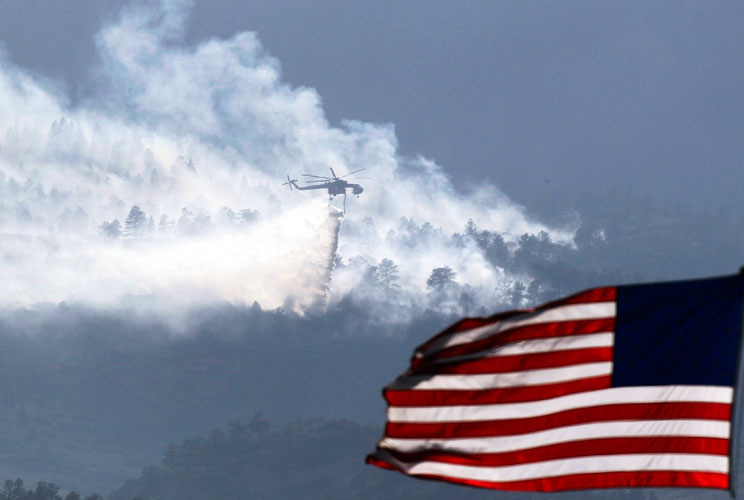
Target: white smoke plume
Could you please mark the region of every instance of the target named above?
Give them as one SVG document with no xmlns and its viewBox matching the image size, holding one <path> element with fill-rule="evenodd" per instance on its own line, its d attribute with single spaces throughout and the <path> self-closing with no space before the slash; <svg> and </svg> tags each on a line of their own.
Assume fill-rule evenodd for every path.
<svg viewBox="0 0 744 500">
<path fill-rule="evenodd" d="M 239 304 L 257 301 L 266 308 L 285 307 L 299 312 L 342 299 L 359 287 L 364 264 L 375 265 L 385 257 L 397 263 L 405 304 L 422 304 L 426 296 L 426 279 L 432 268 L 446 265 L 486 303 L 515 278 L 490 265 L 474 243 L 454 247 L 447 236 L 461 229 L 469 218 L 513 243 L 522 233 L 548 232 L 555 241 L 571 244 L 572 231 L 550 228 L 532 220 L 493 186 L 479 186 L 466 195 L 456 191 L 441 167 L 424 158 L 401 158 L 392 126 L 348 121 L 337 127 L 327 123 L 319 96 L 312 88 L 293 88 L 282 81 L 279 62 L 264 51 L 255 33 L 242 32 L 227 40 L 215 39 L 191 46 L 182 41 L 189 2 L 165 0 L 153 6 L 125 6 L 117 20 L 97 34 L 99 92 L 73 107 L 59 91 L 3 58 L 0 63 L 0 272 L 3 278 L 1 307 L 20 307 L 64 301 L 106 307 L 135 302 L 178 307 L 224 301 Z M 330 167 L 340 174 L 365 168 L 364 192 L 359 198 L 349 197 L 347 215 L 328 207 L 323 191 L 291 192 L 281 185 L 287 174 L 328 175 Z M 398 232 L 403 218 L 428 230 L 420 239 L 402 238 Z M 331 264 L 338 250 L 336 270 Z"/>
</svg>

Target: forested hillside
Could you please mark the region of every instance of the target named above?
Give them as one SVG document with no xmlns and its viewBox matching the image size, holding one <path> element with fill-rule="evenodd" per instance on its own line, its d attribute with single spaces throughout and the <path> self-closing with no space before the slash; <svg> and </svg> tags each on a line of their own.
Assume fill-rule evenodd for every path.
<svg viewBox="0 0 744 500">
<path fill-rule="evenodd" d="M 395 268 L 384 262 L 356 264 L 364 276 L 359 291 L 323 310 L 301 316 L 284 310 L 263 310 L 259 304 L 245 307 L 213 306 L 191 311 L 183 330 L 157 318 L 119 312 L 103 312 L 73 304 L 20 309 L 0 315 L 0 403 L 1 444 L 0 471 L 6 479 L 23 478 L 27 484 L 50 481 L 66 491 L 109 492 L 132 479 L 117 495 L 140 494 L 147 498 L 168 498 L 190 474 L 210 485 L 245 484 L 247 471 L 259 466 L 270 484 L 262 484 L 252 472 L 252 493 L 288 499 L 308 484 L 343 499 L 352 483 L 376 488 L 413 488 L 433 494 L 442 486 L 410 480 L 364 466 L 362 460 L 378 438 L 385 415 L 380 388 L 405 369 L 413 347 L 439 331 L 463 312 L 478 314 L 531 304 L 596 284 L 736 272 L 744 257 L 744 225 L 739 215 L 660 208 L 631 197 L 622 210 L 608 208 L 619 201 L 608 194 L 606 206 L 596 200 L 596 209 L 582 219 L 575 248 L 559 245 L 540 235 L 524 235 L 518 248 L 508 248 L 496 233 L 480 230 L 475 223 L 465 224 L 461 232 L 447 236 L 455 242 L 473 239 L 496 264 L 534 278 L 511 290 L 506 300 L 485 311 L 468 309 L 467 285 L 445 271 L 432 272 L 429 306 L 410 310 L 407 322 L 392 321 L 390 315 L 402 307 L 395 303 Z M 163 463 L 139 473 L 145 465 L 157 463 L 167 445 L 205 434 L 168 449 Z M 428 229 L 408 222 L 402 225 L 410 238 Z M 232 421 L 247 422 L 210 435 L 210 430 Z M 462 305 L 456 312 L 439 311 L 438 303 Z M 210 500 L 237 498 L 227 493 Z M 712 224 L 719 216 L 728 222 Z"/>
</svg>

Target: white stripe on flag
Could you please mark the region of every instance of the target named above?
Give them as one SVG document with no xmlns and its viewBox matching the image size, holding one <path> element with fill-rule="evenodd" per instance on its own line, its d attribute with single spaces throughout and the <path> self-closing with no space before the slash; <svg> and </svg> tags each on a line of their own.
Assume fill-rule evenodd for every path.
<svg viewBox="0 0 744 500">
<path fill-rule="evenodd" d="M 453 438 L 447 439 L 417 439 L 384 437 L 378 445 L 382 448 L 389 448 L 404 452 L 414 452 L 436 450 L 470 453 L 493 453 L 519 450 L 552 444 L 583 440 L 603 438 L 679 436 L 719 438 L 729 439 L 730 425 L 728 421 L 723 421 L 692 419 L 676 419 L 670 420 L 621 421 L 603 422 L 568 426 L 530 433 L 499 437 Z"/>
<path fill-rule="evenodd" d="M 588 363 L 548 369 L 528 370 L 514 372 L 491 374 L 465 375 L 421 375 L 399 378 L 387 387 L 396 390 L 403 389 L 433 389 L 474 390 L 535 385 L 575 380 L 611 374 L 612 370 L 612 362 L 599 362 L 597 363 Z"/>
<path fill-rule="evenodd" d="M 711 386 L 646 386 L 644 387 L 619 387 L 568 395 L 541 401 L 518 403 L 451 406 L 409 407 L 396 407 L 392 406 L 388 408 L 388 420 L 392 422 L 434 422 L 479 421 L 535 417 L 572 409 L 617 404 L 642 403 L 697 402 L 710 403 L 733 403 L 733 389 L 729 387 Z"/>
<path fill-rule="evenodd" d="M 612 347 L 614 343 L 614 332 L 603 332 L 590 334 L 528 340 L 519 341 L 484 350 L 471 354 L 437 360 L 433 363 L 450 363 L 474 359 L 525 354 L 560 351 L 587 348 Z"/>
<path fill-rule="evenodd" d="M 408 463 L 397 460 L 388 453 L 384 453 L 384 458 L 410 474 L 446 476 L 464 479 L 486 481 L 505 482 L 562 476 L 579 473 L 595 473 L 645 470 L 646 471 L 662 470 L 667 471 L 698 471 L 727 473 L 729 469 L 728 457 L 717 455 L 693 454 L 637 454 L 597 456 L 570 458 L 525 464 L 495 467 L 472 466 L 429 461 Z"/>
<path fill-rule="evenodd" d="M 461 332 L 454 332 L 435 341 L 420 354 L 425 356 L 442 349 L 456 345 L 473 342 L 497 333 L 528 325 L 554 322 L 609 318 L 616 316 L 616 303 L 612 302 L 601 302 L 581 304 L 572 304 L 560 306 L 545 310 L 526 313 L 487 325 Z"/>
</svg>

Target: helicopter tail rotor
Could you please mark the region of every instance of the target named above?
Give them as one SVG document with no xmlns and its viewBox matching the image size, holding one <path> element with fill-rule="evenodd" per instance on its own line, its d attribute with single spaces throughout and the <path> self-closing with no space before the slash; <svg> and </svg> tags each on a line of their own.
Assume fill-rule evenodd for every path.
<svg viewBox="0 0 744 500">
<path fill-rule="evenodd" d="M 291 179 L 289 175 L 287 175 L 287 182 L 286 182 L 281 185 L 288 185 L 291 191 L 292 190 L 297 186 L 296 185 L 297 180 L 295 179 Z"/>
</svg>

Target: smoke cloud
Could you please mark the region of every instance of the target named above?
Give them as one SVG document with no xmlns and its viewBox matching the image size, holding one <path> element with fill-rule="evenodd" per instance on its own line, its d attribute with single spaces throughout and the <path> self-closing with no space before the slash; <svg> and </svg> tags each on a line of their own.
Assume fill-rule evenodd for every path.
<svg viewBox="0 0 744 500">
<path fill-rule="evenodd" d="M 311 88 L 293 87 L 282 81 L 279 61 L 267 54 L 255 33 L 246 32 L 189 46 L 183 40 L 189 2 L 165 0 L 154 6 L 130 5 L 95 37 L 101 61 L 95 70 L 100 88 L 74 106 L 51 83 L 35 78 L 5 58 L 0 59 L 0 239 L 1 307 L 12 308 L 64 301 L 109 308 L 131 303 L 163 311 L 216 302 L 282 307 L 299 312 L 336 303 L 353 294 L 362 298 L 365 272 L 388 258 L 398 267 L 394 303 L 402 307 L 425 305 L 430 292 L 425 282 L 434 267 L 449 266 L 480 304 L 497 302 L 516 277 L 489 263 L 475 243 L 466 238 L 455 244 L 451 236 L 473 218 L 480 228 L 499 233 L 512 248 L 521 234 L 546 232 L 553 240 L 571 246 L 573 230 L 548 227 L 532 219 L 494 186 L 476 186 L 466 194 L 456 191 L 444 170 L 431 160 L 399 156 L 393 126 L 349 121 L 334 127 L 326 120 L 319 95 Z M 281 185 L 288 174 L 328 175 L 332 167 L 338 175 L 364 168 L 364 192 L 359 198 L 349 196 L 346 215 L 328 204 L 324 191 L 291 192 Z"/>
</svg>

